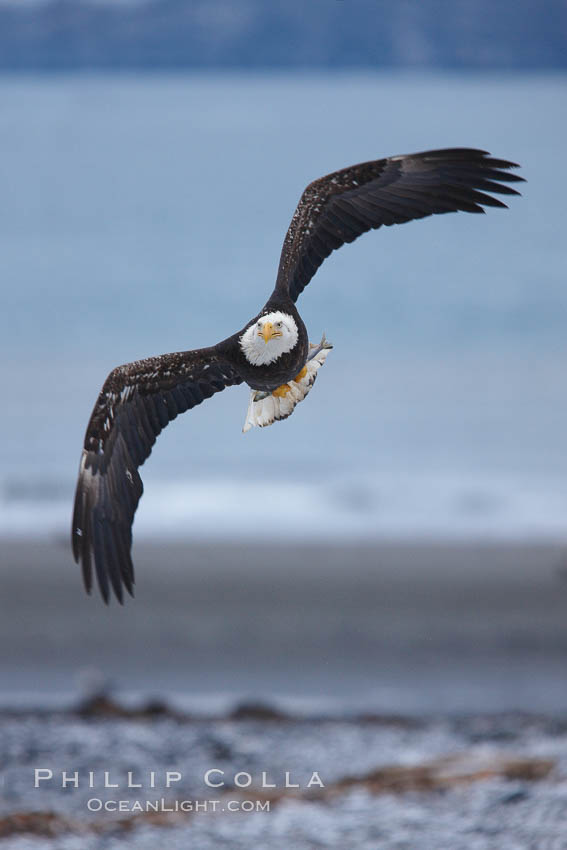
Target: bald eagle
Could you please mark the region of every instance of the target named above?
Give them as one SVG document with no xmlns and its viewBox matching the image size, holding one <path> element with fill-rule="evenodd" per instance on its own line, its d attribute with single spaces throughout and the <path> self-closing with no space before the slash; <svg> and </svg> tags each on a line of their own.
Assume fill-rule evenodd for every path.
<svg viewBox="0 0 567 850">
<path fill-rule="evenodd" d="M 108 603 L 111 588 L 121 604 L 124 588 L 133 596 L 134 575 L 131 552 L 133 518 L 144 488 L 138 469 L 148 457 L 158 435 L 174 418 L 228 387 L 246 382 L 251 392 L 243 431 L 288 417 L 308 393 L 332 345 L 324 339 L 312 345 L 295 303 L 327 255 L 369 230 L 448 212 L 484 213 L 483 207 L 507 207 L 489 193 L 520 194 L 506 183 L 523 180 L 508 169 L 519 167 L 514 162 L 493 158 L 484 150 L 457 148 L 394 156 L 345 168 L 314 181 L 304 190 L 284 240 L 275 287 L 264 307 L 241 330 L 209 348 L 174 353 L 140 360 L 115 368 L 105 380 L 88 424 L 80 464 L 72 524 L 72 547 L 75 561 L 81 564 L 85 588 L 91 593 L 94 569 L 102 598 Z"/>
</svg>

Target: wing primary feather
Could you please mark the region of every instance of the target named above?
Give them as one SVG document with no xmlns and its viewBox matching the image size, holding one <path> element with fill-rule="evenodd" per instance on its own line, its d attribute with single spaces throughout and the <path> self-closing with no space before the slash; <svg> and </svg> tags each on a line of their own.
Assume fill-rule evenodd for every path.
<svg viewBox="0 0 567 850">
<path fill-rule="evenodd" d="M 89 596 L 92 592 L 92 575 L 91 554 L 88 546 L 86 546 L 82 554 L 81 563 L 83 582 L 86 592 Z"/>
<path fill-rule="evenodd" d="M 476 181 L 475 184 L 477 189 L 481 189 L 507 195 L 520 195 L 520 192 L 506 185 L 497 183 L 492 180 L 482 178 Z"/>
<path fill-rule="evenodd" d="M 162 429 L 169 423 L 169 415 L 168 408 L 162 393 L 160 391 L 154 398 L 154 404 L 159 423 Z"/>
<path fill-rule="evenodd" d="M 115 526 L 112 520 L 105 525 L 103 542 L 105 550 L 105 555 L 108 566 L 108 572 L 114 593 L 121 606 L 123 603 L 123 580 L 124 570 L 120 562 L 114 540 Z"/>
<path fill-rule="evenodd" d="M 178 410 L 171 392 L 167 392 L 164 399 L 168 412 L 168 421 L 172 421 L 176 418 L 178 414 Z"/>
<path fill-rule="evenodd" d="M 188 410 L 225 388 L 243 382 L 237 370 L 225 352 L 230 339 L 208 349 L 176 353 L 134 362 L 117 368 L 110 373 L 98 397 L 87 428 L 79 471 L 72 522 L 72 549 L 75 560 L 80 563 L 86 592 L 92 592 L 94 575 L 103 601 L 108 604 L 112 593 L 121 605 L 124 601 L 124 589 L 133 596 L 135 580 L 131 552 L 133 519 L 144 488 L 137 468 L 146 461 L 161 430 L 181 412 Z"/>
<path fill-rule="evenodd" d="M 106 560 L 103 542 L 102 521 L 97 508 L 94 508 L 92 521 L 93 549 L 95 568 L 99 590 L 105 604 L 108 604 L 110 596 L 109 589 L 109 569 Z"/>
<path fill-rule="evenodd" d="M 120 578 L 130 595 L 133 596 L 133 572 L 130 554 L 125 541 L 123 531 L 124 521 L 121 508 L 122 503 L 130 504 L 131 500 L 130 496 L 121 485 L 123 477 L 119 476 L 117 480 L 112 470 L 107 477 L 112 511 L 111 519 L 108 523 L 107 538 L 107 555 L 109 562 L 113 562 L 117 566 L 110 573 L 114 572 L 119 576 L 118 580 L 119 590 L 117 594 L 115 581 L 111 582 L 117 598 L 121 601 L 121 595 Z"/>
<path fill-rule="evenodd" d="M 83 541 L 84 507 L 84 484 L 82 481 L 80 486 L 78 486 L 75 497 L 71 536 L 73 557 L 78 564 L 83 547 Z M 83 450 L 83 455 L 86 453 Z"/>
<path fill-rule="evenodd" d="M 312 278 L 323 261 L 332 251 L 352 241 L 368 230 L 447 212 L 485 213 L 484 207 L 506 208 L 506 204 L 491 193 L 511 196 L 520 193 L 505 184 L 523 181 L 522 177 L 509 171 L 520 166 L 511 161 L 494 157 L 482 150 L 469 148 L 450 148 L 396 156 L 380 160 L 360 163 L 325 176 L 309 184 L 302 195 L 285 238 L 279 265 L 274 297 L 290 297 L 295 301 Z"/>
</svg>

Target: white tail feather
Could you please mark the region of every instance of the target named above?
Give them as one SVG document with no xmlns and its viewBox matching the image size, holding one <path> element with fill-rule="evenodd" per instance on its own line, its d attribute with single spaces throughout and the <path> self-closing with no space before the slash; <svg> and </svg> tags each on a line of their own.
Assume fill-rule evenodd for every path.
<svg viewBox="0 0 567 850">
<path fill-rule="evenodd" d="M 333 345 L 328 343 L 324 335 L 319 345 L 311 344 L 308 358 L 305 365 L 306 373 L 301 379 L 287 382 L 288 389 L 285 395 L 266 394 L 255 390 L 251 390 L 247 413 L 243 429 L 244 434 L 253 427 L 265 427 L 290 416 L 297 404 L 307 396 L 316 379 L 317 372 L 324 362 Z"/>
</svg>

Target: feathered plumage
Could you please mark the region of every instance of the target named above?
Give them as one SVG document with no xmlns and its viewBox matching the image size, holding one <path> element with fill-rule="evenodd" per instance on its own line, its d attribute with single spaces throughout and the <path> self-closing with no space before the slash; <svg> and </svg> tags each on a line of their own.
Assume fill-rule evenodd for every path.
<svg viewBox="0 0 567 850">
<path fill-rule="evenodd" d="M 242 379 L 230 364 L 220 358 L 214 349 L 203 349 L 154 357 L 118 367 L 110 373 L 100 393 L 89 421 L 82 454 L 74 508 L 72 542 L 75 560 L 82 564 L 85 587 L 89 593 L 92 586 L 92 567 L 93 561 L 102 597 L 108 601 L 110 584 L 117 598 L 122 602 L 122 586 L 132 594 L 134 578 L 131 556 L 132 526 L 134 515 L 143 491 L 143 485 L 138 469 L 148 457 L 159 433 L 175 418 L 228 386 L 241 383 Z"/>
<path fill-rule="evenodd" d="M 370 230 L 442 213 L 460 211 L 484 213 L 483 206 L 506 207 L 503 202 L 489 195 L 486 191 L 510 195 L 520 194 L 505 183 L 524 180 L 507 169 L 520 167 L 509 161 L 492 158 L 486 151 L 464 148 L 455 148 L 396 156 L 358 164 L 322 177 L 307 186 L 294 214 L 283 245 L 275 292 L 289 295 L 295 302 L 323 261 L 331 252 Z"/>
<path fill-rule="evenodd" d="M 333 251 L 369 230 L 445 212 L 463 211 L 481 214 L 486 206 L 503 207 L 507 206 L 488 192 L 515 196 L 520 193 L 506 184 L 523 180 L 509 171 L 516 163 L 494 158 L 480 150 L 457 148 L 392 157 L 351 166 L 316 180 L 305 189 L 293 217 L 283 245 L 275 289 L 261 312 L 236 334 L 210 348 L 164 355 L 134 362 L 114 369 L 106 379 L 88 423 L 81 460 L 73 513 L 72 544 L 74 557 L 82 566 L 85 588 L 91 592 L 93 565 L 103 599 L 108 602 L 111 587 L 119 602 L 123 602 L 123 587 L 132 595 L 134 580 L 131 552 L 133 518 L 144 487 L 137 469 L 145 462 L 159 433 L 173 418 L 227 387 L 245 382 L 258 393 L 250 401 L 276 391 L 281 401 L 265 420 L 250 407 L 251 425 L 283 417 L 296 405 L 297 388 L 305 384 L 304 398 L 315 377 L 301 378 L 310 353 L 307 332 L 294 303 L 326 257 Z M 250 352 L 260 336 L 273 346 L 274 357 L 252 356 Z"/>
</svg>

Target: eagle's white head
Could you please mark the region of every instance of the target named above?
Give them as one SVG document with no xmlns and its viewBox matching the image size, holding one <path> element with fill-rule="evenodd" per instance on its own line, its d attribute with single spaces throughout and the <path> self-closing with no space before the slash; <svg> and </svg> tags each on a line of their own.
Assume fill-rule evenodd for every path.
<svg viewBox="0 0 567 850">
<path fill-rule="evenodd" d="M 275 361 L 282 355 L 292 350 L 298 341 L 298 330 L 297 325 L 293 317 L 280 311 L 274 311 L 262 316 L 244 332 L 240 339 L 240 346 L 247 360 L 253 365 L 257 366 L 270 364 Z"/>
</svg>

